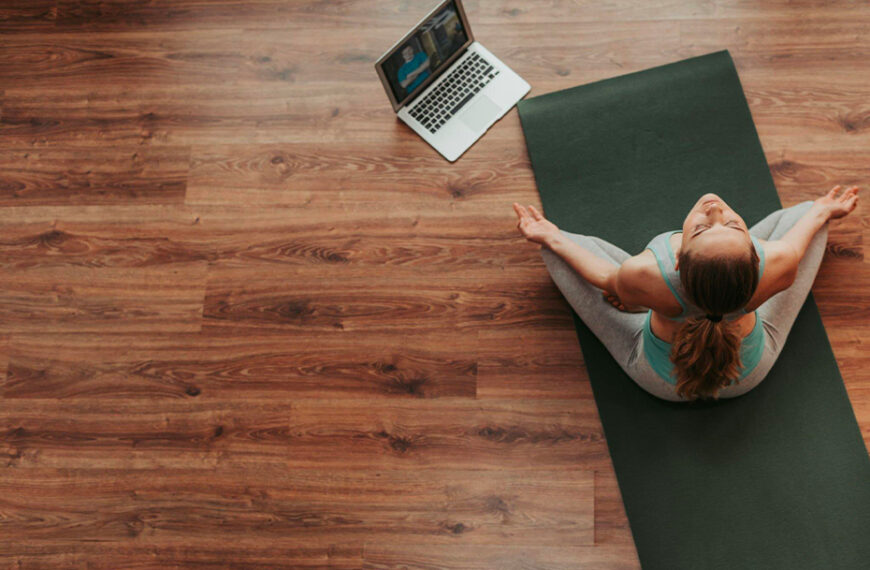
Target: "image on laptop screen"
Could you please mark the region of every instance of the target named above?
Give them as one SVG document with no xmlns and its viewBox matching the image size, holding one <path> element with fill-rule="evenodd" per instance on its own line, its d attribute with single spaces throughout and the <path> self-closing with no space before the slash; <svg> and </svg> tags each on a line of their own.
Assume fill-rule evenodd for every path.
<svg viewBox="0 0 870 570">
<path fill-rule="evenodd" d="M 468 38 L 459 16 L 454 2 L 450 2 L 425 22 L 383 62 L 383 70 L 397 101 L 402 101 L 412 94 L 437 70 L 440 65 L 465 44 Z"/>
</svg>

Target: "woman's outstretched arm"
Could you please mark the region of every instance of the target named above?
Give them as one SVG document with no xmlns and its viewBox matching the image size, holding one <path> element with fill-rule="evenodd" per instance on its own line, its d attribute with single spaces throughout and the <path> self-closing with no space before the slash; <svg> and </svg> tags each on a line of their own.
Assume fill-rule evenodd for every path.
<svg viewBox="0 0 870 570">
<path fill-rule="evenodd" d="M 815 234 L 830 219 L 836 219 L 844 217 L 856 208 L 858 201 L 858 195 L 859 187 L 855 186 L 851 187 L 838 196 L 841 186 L 837 185 L 822 197 L 815 200 L 812 207 L 779 241 L 786 243 L 793 249 L 795 258 L 794 262 L 795 268 L 805 254 L 809 244 Z"/>
<path fill-rule="evenodd" d="M 524 207 L 514 202 L 513 207 L 519 218 L 518 228 L 525 238 L 532 242 L 548 248 L 565 260 L 575 271 L 591 284 L 611 294 L 616 295 L 616 279 L 620 266 L 610 261 L 605 260 L 566 238 L 559 230 L 557 226 L 544 218 L 542 214 L 533 206 Z"/>
</svg>

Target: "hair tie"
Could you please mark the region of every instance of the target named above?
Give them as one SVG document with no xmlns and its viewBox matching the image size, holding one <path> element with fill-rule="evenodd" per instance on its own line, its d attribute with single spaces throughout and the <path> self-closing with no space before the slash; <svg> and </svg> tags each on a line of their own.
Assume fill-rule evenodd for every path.
<svg viewBox="0 0 870 570">
<path fill-rule="evenodd" d="M 720 315 L 714 315 L 708 314 L 704 316 L 709 320 L 713 322 L 720 322 L 724 316 Z"/>
</svg>

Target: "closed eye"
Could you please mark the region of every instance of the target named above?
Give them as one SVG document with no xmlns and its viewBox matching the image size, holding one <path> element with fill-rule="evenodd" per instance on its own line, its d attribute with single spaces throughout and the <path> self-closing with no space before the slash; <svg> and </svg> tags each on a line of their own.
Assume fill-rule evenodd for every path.
<svg viewBox="0 0 870 570">
<path fill-rule="evenodd" d="M 694 230 L 696 230 L 692 237 L 694 237 L 702 233 L 711 226 L 704 224 L 700 224 L 695 226 Z M 728 222 L 729 227 L 737 230 L 743 232 L 744 230 L 736 220 L 731 220 L 733 221 Z M 696 231 L 700 229 L 700 231 Z"/>
</svg>

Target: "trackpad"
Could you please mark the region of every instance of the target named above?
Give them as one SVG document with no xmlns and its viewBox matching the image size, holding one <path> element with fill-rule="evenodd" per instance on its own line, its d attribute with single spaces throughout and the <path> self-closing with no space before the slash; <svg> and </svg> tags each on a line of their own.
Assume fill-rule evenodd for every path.
<svg viewBox="0 0 870 570">
<path fill-rule="evenodd" d="M 460 119 L 464 124 L 474 131 L 479 131 L 483 129 L 493 121 L 499 114 L 501 110 L 491 99 L 484 95 L 480 95 L 473 101 L 469 107 L 463 114 Z"/>
</svg>

